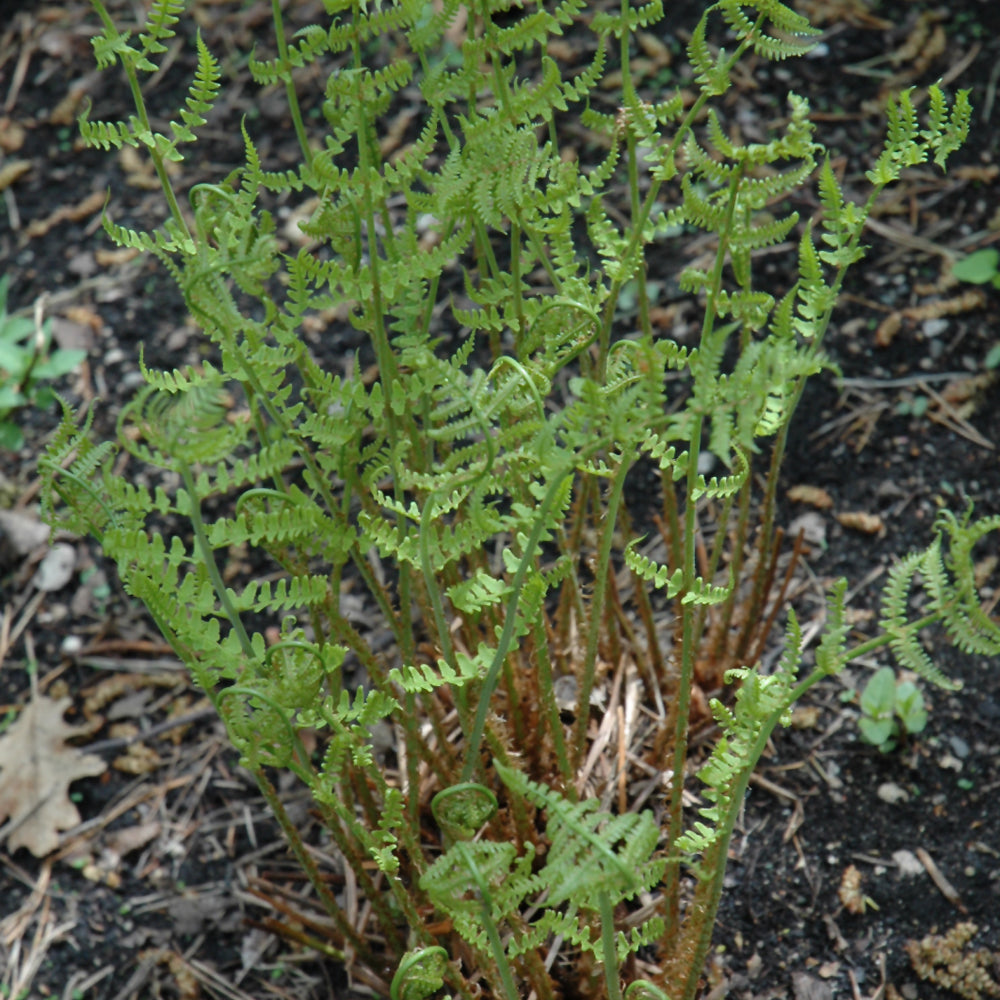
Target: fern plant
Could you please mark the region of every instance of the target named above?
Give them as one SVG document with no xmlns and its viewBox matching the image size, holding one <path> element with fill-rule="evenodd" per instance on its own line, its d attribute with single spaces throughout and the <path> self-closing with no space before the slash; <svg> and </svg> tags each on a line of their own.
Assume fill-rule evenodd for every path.
<svg viewBox="0 0 1000 1000">
<path fill-rule="evenodd" d="M 268 170 L 245 122 L 243 167 L 181 198 L 167 169 L 205 124 L 222 86 L 220 66 L 200 37 L 189 96 L 165 132 L 152 129 L 141 86 L 183 21 L 181 0 L 155 0 L 139 33 L 118 30 L 100 0 L 92 0 L 105 29 L 93 42 L 99 66 L 124 69 L 137 110 L 127 121 L 80 120 L 88 144 L 145 149 L 165 190 L 167 221 L 145 232 L 104 220 L 114 241 L 155 254 L 174 277 L 217 360 L 192 369 L 142 370 L 147 385 L 122 411 L 117 442 L 93 440 L 89 415 L 66 414 L 42 464 L 51 520 L 94 535 L 214 704 L 311 881 L 328 930 L 293 933 L 351 964 L 369 987 L 394 997 L 559 995 L 693 998 L 710 944 L 729 838 L 750 775 L 770 734 L 810 685 L 881 644 L 926 678 L 945 684 L 920 646 L 919 630 L 939 621 L 963 649 L 997 653 L 1000 629 L 977 601 L 971 548 L 1000 522 L 942 517 L 931 549 L 901 562 L 891 579 L 880 635 L 850 648 L 839 584 L 812 670 L 801 676 L 802 637 L 791 615 L 779 668 L 765 675 L 757 661 L 784 591 L 776 587 L 775 488 L 788 427 L 806 379 L 826 366 L 821 341 L 875 197 L 910 164 L 945 161 L 967 134 L 969 102 L 932 89 L 925 123 L 905 93 L 891 105 L 889 135 L 864 203 L 849 200 L 815 139 L 806 101 L 790 96 L 787 126 L 766 144 L 735 143 L 715 106 L 745 54 L 777 60 L 808 50 L 813 28 L 778 0 L 721 0 L 706 11 L 687 46 L 697 85 L 696 99 L 642 100 L 631 74 L 631 39 L 663 18 L 661 0 L 592 12 L 583 0 L 543 3 L 326 0 L 327 21 L 289 34 L 274 0 L 273 56 L 247 62 L 257 84 L 283 86 L 302 159 L 294 169 Z M 668 792 L 652 811 L 629 810 L 625 754 L 591 787 L 599 690 L 627 669 L 659 716 L 645 743 L 648 766 L 668 777 Z M 654 330 L 645 283 L 648 260 L 681 224 L 714 234 L 714 262 L 679 277 L 705 308 L 698 344 L 687 347 Z M 352 925 L 270 781 L 274 767 L 297 774 L 372 911 L 369 927 Z M 725 681 L 736 700 L 711 702 L 721 737 L 699 773 L 706 786 L 701 820 L 683 815 L 693 690 L 720 695 Z M 661 557 L 630 529 L 626 477 L 640 460 L 656 466 L 662 482 Z M 345 374 L 331 372 L 303 332 L 337 306 L 367 345 Z M 753 284 L 753 252 L 798 234 L 798 278 L 778 299 Z M 409 146 L 388 158 L 381 142 L 402 88 L 421 93 L 425 112 Z M 319 100 L 324 128 L 306 127 L 295 72 L 321 63 L 332 67 Z M 574 72 L 548 53 L 548 41 L 570 28 L 594 36 L 590 61 Z M 778 209 L 818 168 L 822 215 L 806 224 Z M 282 242 L 270 207 L 276 197 L 308 210 L 298 250 Z M 231 545 L 251 546 L 270 571 L 227 583 L 221 563 Z M 585 168 L 562 138 L 575 120 L 599 139 L 603 152 Z M 370 730 L 387 721 L 395 734 L 395 761 L 377 763 Z M 601 112 L 595 97 L 615 70 L 623 81 L 616 113 Z M 148 488 L 119 473 L 124 459 L 169 474 Z M 391 644 L 348 610 L 361 592 Z M 639 288 L 635 327 L 616 320 L 623 293 Z M 728 53 L 709 44 L 709 24 L 720 18 L 735 40 Z M 919 576 L 927 593 L 921 616 L 911 614 L 910 591 Z M 718 477 L 699 471 L 704 451 L 726 466 Z M 441 50 L 464 24 L 459 61 Z M 348 685 L 346 666 L 362 669 L 364 684 Z M 186 530 L 163 538 L 164 519 Z M 682 882 L 693 887 L 682 917 Z"/>
</svg>

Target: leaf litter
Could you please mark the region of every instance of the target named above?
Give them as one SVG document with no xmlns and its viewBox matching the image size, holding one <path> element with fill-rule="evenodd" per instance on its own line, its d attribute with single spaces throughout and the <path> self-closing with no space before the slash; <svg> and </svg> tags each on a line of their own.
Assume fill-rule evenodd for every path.
<svg viewBox="0 0 1000 1000">
<path fill-rule="evenodd" d="M 38 693 L 25 707 L 18 718 L 0 738 L 0 823 L 0 842 L 6 839 L 8 849 L 12 852 L 23 846 L 39 859 L 58 848 L 61 832 L 77 826 L 82 821 L 78 810 L 69 797 L 69 785 L 78 779 L 100 775 L 108 768 L 105 760 L 71 745 L 68 741 L 90 733 L 90 726 L 73 726 L 62 718 L 73 699 L 67 696 L 56 701 Z"/>
</svg>

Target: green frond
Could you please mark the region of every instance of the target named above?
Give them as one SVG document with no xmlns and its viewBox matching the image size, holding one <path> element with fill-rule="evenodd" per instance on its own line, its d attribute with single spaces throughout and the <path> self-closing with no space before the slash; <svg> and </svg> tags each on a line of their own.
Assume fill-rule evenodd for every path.
<svg viewBox="0 0 1000 1000">
<path fill-rule="evenodd" d="M 606 62 L 606 54 L 607 46 L 605 36 L 601 35 L 598 39 L 596 50 L 590 64 L 582 71 L 576 74 L 571 81 L 562 83 L 562 99 L 567 105 L 584 99 L 591 94 L 603 75 Z"/>
<path fill-rule="evenodd" d="M 706 11 L 701 17 L 692 34 L 687 46 L 687 57 L 695 73 L 695 81 L 708 96 L 718 96 L 724 94 L 730 87 L 730 75 L 725 55 L 722 51 L 718 57 L 713 57 L 709 49 L 706 36 L 709 11 Z"/>
<path fill-rule="evenodd" d="M 91 42 L 97 66 L 102 70 L 110 68 L 120 61 L 123 66 L 154 73 L 157 68 L 155 64 L 141 54 L 139 50 L 130 45 L 131 32 L 118 32 L 106 25 L 101 33 L 92 37 Z"/>
<path fill-rule="evenodd" d="M 128 123 L 120 122 L 92 121 L 89 117 L 93 103 L 87 98 L 78 119 L 78 125 L 82 139 L 87 146 L 106 150 L 119 149 L 127 145 L 137 149 L 140 144 L 134 135 L 140 124 L 135 116 L 131 116 Z"/>
<path fill-rule="evenodd" d="M 774 305 L 773 297 L 767 293 L 740 290 L 732 293 L 722 290 L 717 297 L 718 311 L 720 318 L 730 315 L 743 326 L 752 330 L 759 330 L 765 325 Z"/>
<path fill-rule="evenodd" d="M 476 782 L 463 782 L 443 789 L 434 796 L 431 803 L 432 815 L 447 839 L 472 841 L 480 828 L 496 815 L 498 808 L 497 797 L 490 788 Z"/>
<path fill-rule="evenodd" d="M 437 660 L 437 670 L 429 664 L 419 665 L 408 665 L 401 668 L 393 668 L 389 674 L 390 681 L 399 685 L 406 692 L 412 694 L 433 691 L 444 685 L 463 686 L 471 681 L 481 679 L 486 673 L 493 658 L 494 650 L 484 644 L 480 644 L 474 657 L 458 650 L 455 655 L 456 669 L 442 659 Z"/>
<path fill-rule="evenodd" d="M 715 192 L 707 197 L 698 191 L 690 174 L 685 173 L 681 179 L 683 198 L 683 214 L 690 223 L 708 231 L 718 232 L 720 226 L 724 225 L 727 213 L 726 203 L 721 198 L 726 192 Z"/>
<path fill-rule="evenodd" d="M 69 404 L 62 397 L 58 397 L 62 411 L 62 416 L 57 430 L 39 460 L 38 467 L 43 488 L 41 511 L 46 523 L 59 523 L 68 530 L 82 534 L 92 532 L 100 539 L 107 526 L 118 523 L 118 513 L 110 503 L 103 485 L 103 469 L 109 464 L 117 449 L 111 440 L 95 445 L 90 436 L 94 413 L 92 406 L 86 409 L 82 422 L 78 421 Z M 54 501 L 57 496 L 62 503 L 57 511 Z"/>
<path fill-rule="evenodd" d="M 592 30 L 598 34 L 611 34 L 619 38 L 625 34 L 632 35 L 640 28 L 648 29 L 664 17 L 664 9 L 662 0 L 647 0 L 647 2 L 636 6 L 630 4 L 623 17 L 622 13 L 602 10 L 597 12 L 593 17 Z"/>
<path fill-rule="evenodd" d="M 504 842 L 458 840 L 420 877 L 420 887 L 439 911 L 449 916 L 464 940 L 485 955 L 489 954 L 491 944 L 486 920 L 497 926 L 517 915 L 529 893 L 536 894 L 542 889 L 541 879 L 531 873 L 534 856 L 533 844 L 525 843 L 523 855 L 518 856 L 516 845 Z"/>
<path fill-rule="evenodd" d="M 742 488 L 750 473 L 749 463 L 741 450 L 737 448 L 734 452 L 736 461 L 736 470 L 731 476 L 714 477 L 706 481 L 703 475 L 697 475 L 691 495 L 691 499 L 696 501 L 704 496 L 715 499 L 723 499 L 737 495 Z"/>
<path fill-rule="evenodd" d="M 972 109 L 969 100 L 969 90 L 960 90 L 956 95 L 954 105 L 949 114 L 947 103 L 943 92 L 938 85 L 932 85 L 928 90 L 930 105 L 928 128 L 921 132 L 921 136 L 933 152 L 935 164 L 943 170 L 946 166 L 948 157 L 963 145 L 968 135 Z"/>
<path fill-rule="evenodd" d="M 659 881 L 665 869 L 666 859 L 653 857 L 660 835 L 659 829 L 649 811 L 612 816 L 602 811 L 597 799 L 572 803 L 551 788 L 530 780 L 523 773 L 494 762 L 494 766 L 506 787 L 547 813 L 547 833 L 550 845 L 539 880 L 548 889 L 547 906 L 554 907 L 569 903 L 576 907 L 599 910 L 598 894 L 609 893 L 614 905 L 649 889 Z"/>
<path fill-rule="evenodd" d="M 226 420 L 227 393 L 221 376 L 212 370 L 180 391 L 163 390 L 151 385 L 145 387 L 122 409 L 118 423 L 119 431 L 125 438 L 122 445 L 137 458 L 163 468 L 178 468 L 178 463 L 197 464 L 218 462 L 225 456 L 233 454 L 245 442 L 248 428 L 243 424 Z M 127 426 L 132 433 L 123 435 Z"/>
<path fill-rule="evenodd" d="M 749 40 L 755 53 L 771 61 L 777 61 L 807 53 L 815 44 L 808 39 L 822 33 L 814 28 L 806 17 L 797 13 L 777 0 L 749 0 L 745 3 L 740 0 L 720 0 L 718 5 L 723 17 L 733 30 L 740 41 Z M 759 16 L 769 19 L 783 37 L 768 35 L 743 12 L 744 5 L 757 10 Z"/>
<path fill-rule="evenodd" d="M 887 107 L 888 133 L 884 148 L 875 165 L 866 175 L 870 182 L 878 188 L 896 180 L 904 168 L 924 162 L 932 153 L 936 163 L 943 168 L 949 154 L 959 147 L 967 136 L 971 110 L 968 100 L 968 91 L 959 91 L 951 112 L 946 118 L 947 104 L 941 91 L 937 87 L 937 95 L 931 100 L 930 125 L 925 131 L 920 129 L 910 90 L 901 92 L 897 97 L 890 97 Z"/>
<path fill-rule="evenodd" d="M 421 16 L 412 18 L 412 25 L 408 33 L 408 39 L 414 51 L 418 53 L 436 49 L 448 28 L 453 22 L 462 4 L 462 0 L 443 0 L 431 10 L 420 0 L 414 0 Z"/>
<path fill-rule="evenodd" d="M 916 673 L 928 682 L 944 688 L 954 690 L 959 686 L 947 677 L 933 662 L 923 647 L 918 636 L 909 621 L 909 603 L 916 576 L 932 564 L 939 553 L 932 551 L 941 544 L 938 538 L 925 553 L 912 553 L 900 560 L 890 569 L 887 582 L 883 589 L 880 625 L 891 636 L 890 647 L 901 664 Z"/>
<path fill-rule="evenodd" d="M 667 993 L 653 983 L 646 980 L 637 980 L 628 985 L 624 993 L 625 1000 L 671 1000 Z"/>
<path fill-rule="evenodd" d="M 443 985 L 448 969 L 448 952 L 440 946 L 426 947 L 421 946 L 413 949 L 405 954 L 401 960 L 393 977 L 390 987 L 390 1000 L 428 1000 L 438 992 Z"/>
<path fill-rule="evenodd" d="M 273 587 L 270 581 L 250 581 L 242 592 L 230 591 L 229 595 L 235 608 L 239 611 L 245 610 L 257 612 L 271 611 L 276 612 L 311 606 L 322 605 L 329 596 L 329 578 L 324 575 L 296 575 L 282 576 Z"/>
<path fill-rule="evenodd" d="M 196 247 L 193 241 L 179 232 L 169 219 L 165 221 L 164 228 L 155 230 L 151 234 L 116 225 L 106 213 L 102 218 L 102 224 L 105 231 L 114 243 L 121 247 L 127 247 L 152 253 L 163 261 L 167 255 L 174 253 L 195 254 Z"/>
<path fill-rule="evenodd" d="M 363 45 L 379 35 L 388 34 L 404 29 L 421 15 L 425 9 L 423 3 L 406 2 L 393 4 L 384 9 L 366 10 L 357 17 L 353 3 L 342 5 L 346 20 L 334 24 L 327 33 L 331 52 L 348 51 L 355 42 Z M 336 13 L 336 4 L 327 1 L 326 5 L 328 13 Z"/>
<path fill-rule="evenodd" d="M 380 871 L 391 877 L 396 875 L 399 869 L 399 859 L 395 852 L 397 845 L 397 838 L 394 831 L 403 826 L 405 801 L 401 791 L 396 788 L 388 788 L 378 824 L 373 833 L 374 839 L 379 842 L 379 846 L 370 846 L 369 852 Z"/>
<path fill-rule="evenodd" d="M 258 60 L 251 54 L 247 64 L 255 83 L 261 86 L 268 86 L 291 80 L 291 70 L 304 67 L 313 63 L 330 49 L 328 31 L 317 25 L 308 25 L 298 30 L 294 36 L 297 40 L 287 45 L 287 56 L 284 61 L 280 59 Z"/>
<path fill-rule="evenodd" d="M 163 54 L 169 50 L 164 43 L 174 37 L 177 33 L 173 30 L 186 6 L 185 0 L 153 0 L 144 30 L 139 34 L 139 39 L 142 43 L 142 56 Z"/>
<path fill-rule="evenodd" d="M 948 543 L 947 567 L 954 579 L 952 587 L 946 587 L 943 579 L 944 567 L 935 575 L 927 566 L 925 585 L 936 606 L 943 611 L 944 623 L 950 639 L 961 649 L 967 652 L 990 656 L 1000 655 L 1000 622 L 984 610 L 976 576 L 977 566 L 974 548 L 988 535 L 1000 532 L 1000 515 L 980 519 L 970 523 L 971 511 L 961 518 L 942 510 L 935 526 L 941 538 Z"/>
<path fill-rule="evenodd" d="M 185 104 L 180 113 L 182 124 L 171 121 L 170 126 L 177 142 L 192 142 L 197 139 L 194 130 L 208 123 L 205 115 L 211 112 L 221 86 L 221 71 L 218 63 L 205 44 L 199 31 L 196 37 L 196 42 L 198 61 L 195 77 L 189 89 Z"/>
</svg>

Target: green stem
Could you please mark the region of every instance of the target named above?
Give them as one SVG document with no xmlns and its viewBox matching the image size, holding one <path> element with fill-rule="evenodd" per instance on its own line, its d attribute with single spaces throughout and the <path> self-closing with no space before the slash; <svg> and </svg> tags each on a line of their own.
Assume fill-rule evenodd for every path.
<svg viewBox="0 0 1000 1000">
<path fill-rule="evenodd" d="M 697 632 L 700 615 L 697 604 L 685 601 L 681 599 L 682 630 L 681 664 L 676 695 L 676 715 L 674 721 L 672 776 L 668 813 L 667 847 L 673 857 L 666 870 L 664 893 L 667 907 L 664 940 L 670 942 L 678 934 L 680 874 L 679 860 L 674 847 L 681 835 L 683 822 L 683 791 L 687 758 L 691 690 L 696 656 L 700 647 L 700 637 Z M 699 477 L 697 460 L 700 452 L 702 431 L 706 415 L 699 406 L 693 408 L 691 429 L 688 441 L 688 459 L 684 516 L 683 596 L 694 592 L 697 573 L 696 550 L 697 504 L 694 498 Z M 737 170 L 733 174 L 728 192 L 726 218 L 720 230 L 720 241 L 706 291 L 707 298 L 700 341 L 703 345 L 713 331 L 717 316 L 716 308 L 728 246 L 726 235 L 730 233 L 743 171 Z M 715 373 L 706 372 L 704 377 L 713 378 Z"/>
<path fill-rule="evenodd" d="M 511 967 L 495 920 L 492 914 L 492 897 L 485 879 L 479 871 L 474 859 L 470 856 L 467 844 L 463 841 L 459 841 L 454 845 L 460 853 L 478 892 L 483 927 L 490 945 L 490 950 L 499 973 L 506 1000 L 519 1000 L 520 995 L 515 984 Z"/>
<path fill-rule="evenodd" d="M 191 234 L 173 188 L 163 157 L 152 143 L 141 142 L 149 153 L 158 179 L 169 207 L 171 216 L 185 238 L 191 240 Z M 133 135 L 140 133 L 149 136 L 154 135 L 137 75 L 132 54 L 139 55 L 130 45 L 125 50 L 130 54 L 119 53 L 119 58 L 127 77 L 140 128 L 131 130 Z M 93 5 L 109 33 L 116 35 L 120 34 L 101 0 L 92 0 Z"/>
<path fill-rule="evenodd" d="M 306 168 L 312 168 L 313 155 L 303 121 L 289 61 L 280 0 L 272 0 L 272 13 L 279 61 L 281 65 L 281 75 L 283 79 L 290 115 Z"/>
<path fill-rule="evenodd" d="M 623 263 L 634 259 L 644 241 L 643 233 L 664 181 L 655 176 L 637 214 L 631 219 L 629 240 L 622 258 Z M 634 269 L 623 266 L 621 270 L 624 277 L 620 276 L 612 281 L 605 307 L 603 319 L 599 335 L 599 357 L 606 358 L 615 311 L 622 286 L 627 277 Z M 672 160 L 705 105 L 714 96 L 703 89 L 681 121 L 662 158 L 665 163 Z M 726 63 L 726 72 L 733 68 L 751 45 L 751 40 L 766 19 L 765 15 L 759 15 L 753 31 L 737 47 Z"/>
<path fill-rule="evenodd" d="M 604 612 L 609 586 L 609 573 L 613 571 L 611 564 L 611 555 L 625 480 L 631 464 L 623 458 L 616 472 L 602 515 L 603 523 L 595 573 L 594 593 L 589 611 L 587 642 L 584 661 L 579 672 L 580 677 L 572 751 L 572 758 L 578 766 L 582 763 L 590 714 L 590 699 L 594 684 L 601 631 L 605 627 Z"/>
<path fill-rule="evenodd" d="M 529 570 L 535 561 L 537 548 L 548 526 L 549 513 L 559 494 L 564 490 L 567 480 L 567 475 L 555 475 L 539 507 L 536 518 L 512 582 L 512 593 L 507 604 L 504 627 L 497 644 L 493 659 L 480 688 L 478 705 L 472 731 L 468 736 L 466 757 L 461 776 L 461 781 L 471 781 L 478 766 L 478 759 L 492 696 L 496 688 L 502 667 L 514 635 L 519 601 Z"/>
<path fill-rule="evenodd" d="M 601 890 L 598 895 L 600 911 L 603 964 L 608 994 L 608 1000 L 621 1000 L 621 991 L 619 979 L 619 966 L 616 946 L 613 908 L 607 891 Z"/>
<path fill-rule="evenodd" d="M 183 483 L 189 497 L 189 520 L 192 526 L 197 547 L 213 588 L 225 614 L 236 634 L 244 654 L 249 660 L 255 657 L 249 636 L 238 612 L 233 603 L 215 559 L 214 553 L 206 533 L 195 482 L 189 465 L 183 459 L 177 458 L 178 464 Z"/>
</svg>

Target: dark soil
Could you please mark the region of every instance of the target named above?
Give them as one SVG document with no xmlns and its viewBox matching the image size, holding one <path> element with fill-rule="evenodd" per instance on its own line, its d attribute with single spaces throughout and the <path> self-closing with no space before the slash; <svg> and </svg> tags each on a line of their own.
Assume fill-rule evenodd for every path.
<svg viewBox="0 0 1000 1000">
<path fill-rule="evenodd" d="M 968 144 L 946 176 L 929 167 L 913 171 L 882 206 L 869 235 L 870 254 L 853 274 L 829 335 L 828 349 L 841 374 L 817 377 L 802 401 L 785 470 L 786 486 L 822 487 L 834 502 L 828 510 L 783 500 L 783 525 L 808 529 L 807 581 L 796 600 L 804 627 L 819 618 L 830 582 L 847 576 L 857 635 L 869 634 L 880 585 L 895 556 L 928 543 L 937 513 L 974 503 L 977 515 L 1000 514 L 1000 383 L 984 365 L 1000 334 L 1000 293 L 992 289 L 947 309 L 970 289 L 946 282 L 950 256 L 993 243 L 1000 225 L 996 89 L 1000 64 L 1000 8 L 994 0 L 961 0 L 941 6 L 919 0 L 801 0 L 799 6 L 827 31 L 818 57 L 752 68 L 727 99 L 726 113 L 751 139 L 781 115 L 789 87 L 808 96 L 836 166 L 859 191 L 882 137 L 881 97 L 891 90 L 934 82 L 971 89 L 976 116 Z M 342 968 L 273 937 L 263 924 L 274 913 L 254 892 L 297 891 L 296 872 L 263 805 L 173 658 L 92 544 L 74 539 L 77 572 L 63 589 L 39 595 L 29 584 L 45 545 L 20 554 L 1 546 L 0 715 L 28 701 L 31 663 L 45 694 L 73 696 L 73 720 L 85 718 L 84 700 L 110 679 L 130 694 L 120 720 L 145 729 L 187 715 L 191 723 L 145 740 L 158 757 L 137 777 L 117 768 L 74 785 L 82 822 L 46 860 L 0 853 L 0 995 L 128 1000 L 141 997 L 326 997 L 347 995 Z M 940 988 L 918 978 L 904 950 L 906 943 L 970 919 L 980 927 L 974 945 L 1000 956 L 1000 675 L 995 664 L 937 644 L 937 665 L 964 684 L 962 691 L 925 690 L 932 714 L 926 730 L 889 755 L 860 742 L 850 695 L 884 659 L 859 665 L 814 693 L 787 730 L 776 735 L 735 837 L 708 988 L 714 997 L 872 998 L 894 988 L 908 1000 L 940 996 Z M 95 75 L 88 39 L 98 23 L 81 2 L 0 7 L 0 168 L 21 160 L 30 166 L 1 196 L 0 260 L 11 281 L 11 309 L 28 309 L 44 293 L 60 345 L 86 347 L 88 364 L 61 387 L 74 404 L 100 396 L 95 425 L 110 436 L 120 409 L 140 380 L 137 359 L 171 368 L 200 359 L 201 348 L 170 279 L 155 261 L 112 254 L 99 229 L 105 191 L 117 222 L 145 226 L 163 211 L 141 163 L 81 148 L 73 120 L 87 94 L 102 119 L 128 114 L 125 89 L 115 74 Z M 225 99 L 191 166 L 190 182 L 223 176 L 240 158 L 226 126 L 248 113 L 279 158 L 294 142 L 277 100 L 239 88 Z M 27 447 L 1 458 L 3 505 L 31 515 L 37 500 L 36 460 L 57 414 L 24 414 Z M 233 57 L 269 19 L 268 4 L 203 0 L 192 7 L 211 47 Z M 157 107 L 172 111 L 190 68 L 190 47 L 179 47 L 171 69 L 151 90 Z M 701 4 L 679 3 L 665 28 L 683 37 Z M 110 761 L 124 750 L 109 722 L 93 735 Z M 678 329 L 690 318 L 680 295 L 664 303 Z M 878 515 L 868 532 L 837 520 L 851 514 Z M 782 257 L 766 259 L 776 288 L 787 284 Z M 839 893 L 850 865 L 862 876 L 857 893 Z M 342 353 L 360 346 L 349 328 L 335 342 Z M 922 856 L 958 894 L 947 898 Z M 304 828 L 311 822 L 304 801 L 293 805 Z M 127 21 L 130 3 L 107 5 Z M 850 913 L 859 896 L 875 904 Z M 316 5 L 300 3 L 304 24 Z"/>
</svg>

